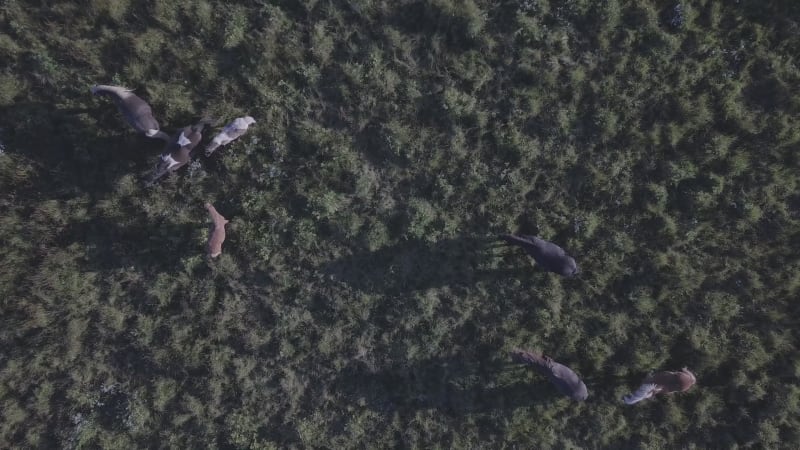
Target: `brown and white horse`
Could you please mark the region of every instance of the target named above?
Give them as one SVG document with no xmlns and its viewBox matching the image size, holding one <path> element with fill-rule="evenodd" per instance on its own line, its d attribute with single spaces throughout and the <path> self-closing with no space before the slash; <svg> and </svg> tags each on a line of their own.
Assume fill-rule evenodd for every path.
<svg viewBox="0 0 800 450">
<path fill-rule="evenodd" d="M 202 132 L 206 126 L 213 122 L 209 119 L 203 119 L 194 125 L 187 126 L 177 131 L 175 135 L 168 141 L 160 157 L 159 161 L 149 182 L 151 184 L 167 174 L 176 171 L 191 161 L 193 149 L 199 144 L 202 139 Z"/>
<path fill-rule="evenodd" d="M 623 401 L 627 404 L 634 404 L 660 393 L 664 393 L 683 392 L 691 388 L 696 382 L 696 378 L 694 374 L 685 367 L 681 371 L 677 372 L 667 371 L 658 372 L 647 377 L 636 391 L 623 397 Z"/>
</svg>

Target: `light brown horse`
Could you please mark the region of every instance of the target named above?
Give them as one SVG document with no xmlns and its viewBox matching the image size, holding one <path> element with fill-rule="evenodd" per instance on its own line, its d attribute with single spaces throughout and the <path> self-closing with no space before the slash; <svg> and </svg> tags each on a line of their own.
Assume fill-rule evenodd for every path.
<svg viewBox="0 0 800 450">
<path fill-rule="evenodd" d="M 662 393 L 684 392 L 693 386 L 696 382 L 696 378 L 694 374 L 685 367 L 681 371 L 677 372 L 667 371 L 658 372 L 647 377 L 636 391 L 623 397 L 623 401 L 627 404 L 634 404 L 657 394 Z"/>
<path fill-rule="evenodd" d="M 222 252 L 222 245 L 226 237 L 225 226 L 229 221 L 219 213 L 217 211 L 211 203 L 206 203 L 205 207 L 208 211 L 212 222 L 212 226 L 210 230 L 207 246 L 207 252 L 209 256 L 213 258 L 219 256 Z"/>
</svg>

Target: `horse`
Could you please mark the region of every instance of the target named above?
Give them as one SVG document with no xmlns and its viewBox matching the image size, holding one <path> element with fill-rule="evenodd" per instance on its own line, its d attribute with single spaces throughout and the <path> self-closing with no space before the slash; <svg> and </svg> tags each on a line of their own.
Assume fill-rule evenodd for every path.
<svg viewBox="0 0 800 450">
<path fill-rule="evenodd" d="M 170 136 L 160 130 L 158 122 L 153 116 L 151 107 L 144 100 L 132 93 L 132 90 L 123 87 L 107 85 L 94 85 L 91 89 L 92 94 L 110 97 L 115 103 L 127 122 L 138 132 L 145 134 L 148 137 L 161 139 L 166 141 L 170 141 Z"/>
<path fill-rule="evenodd" d="M 588 391 L 585 385 L 574 371 L 545 355 L 540 355 L 532 352 L 516 349 L 511 352 L 511 357 L 513 361 L 533 367 L 538 372 L 547 377 L 552 384 L 564 395 L 576 401 L 584 401 L 588 396 Z"/>
<path fill-rule="evenodd" d="M 149 183 L 153 183 L 168 173 L 174 172 L 182 167 L 190 161 L 192 157 L 192 150 L 199 144 L 202 139 L 202 132 L 206 125 L 210 125 L 212 121 L 209 119 L 202 119 L 197 124 L 184 127 L 175 134 L 167 143 L 162 154 Z"/>
<path fill-rule="evenodd" d="M 667 371 L 658 372 L 647 377 L 636 391 L 623 397 L 623 402 L 630 405 L 651 397 L 657 394 L 663 393 L 667 394 L 677 392 L 684 392 L 691 388 L 696 382 L 696 378 L 694 374 L 685 367 L 681 371 L 677 372 Z"/>
<path fill-rule="evenodd" d="M 205 148 L 205 155 L 209 156 L 220 146 L 226 145 L 244 134 L 250 125 L 256 123 L 253 117 L 249 116 L 245 116 L 236 119 L 227 125 L 226 125 L 224 129 L 213 138 L 211 143 Z"/>
<path fill-rule="evenodd" d="M 225 226 L 229 221 L 219 213 L 217 211 L 211 203 L 205 203 L 205 208 L 208 210 L 212 223 L 209 234 L 207 246 L 207 253 L 212 259 L 220 255 L 222 251 L 222 245 L 226 237 Z"/>
<path fill-rule="evenodd" d="M 562 248 L 555 244 L 535 236 L 527 235 L 500 234 L 498 238 L 512 245 L 518 246 L 524 249 L 527 253 L 533 257 L 537 264 L 541 266 L 546 270 L 567 277 L 572 277 L 580 272 L 574 259 L 568 255 Z"/>
</svg>

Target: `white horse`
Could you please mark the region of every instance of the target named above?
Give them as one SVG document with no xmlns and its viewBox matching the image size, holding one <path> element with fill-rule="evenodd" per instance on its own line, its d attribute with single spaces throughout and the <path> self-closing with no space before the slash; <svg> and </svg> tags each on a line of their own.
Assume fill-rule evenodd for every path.
<svg viewBox="0 0 800 450">
<path fill-rule="evenodd" d="M 220 146 L 226 145 L 244 134 L 250 125 L 256 123 L 253 117 L 249 116 L 245 116 L 236 119 L 227 125 L 220 133 L 215 136 L 210 144 L 205 148 L 205 155 L 209 156 Z"/>
</svg>

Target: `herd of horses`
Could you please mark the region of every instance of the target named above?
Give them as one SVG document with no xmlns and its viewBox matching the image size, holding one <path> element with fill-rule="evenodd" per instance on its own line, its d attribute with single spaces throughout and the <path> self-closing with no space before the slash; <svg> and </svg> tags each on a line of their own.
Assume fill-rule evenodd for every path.
<svg viewBox="0 0 800 450">
<path fill-rule="evenodd" d="M 171 136 L 161 130 L 149 104 L 128 89 L 118 86 L 96 85 L 91 88 L 92 94 L 110 97 L 118 107 L 127 122 L 138 132 L 148 137 L 164 140 L 166 143 L 154 172 L 147 183 L 151 185 L 162 177 L 179 169 L 192 160 L 194 148 L 202 141 L 202 133 L 206 126 L 213 126 L 213 120 L 201 119 L 197 124 L 184 127 Z M 589 395 L 586 385 L 574 371 L 546 355 L 517 349 L 510 353 L 513 361 L 530 366 L 543 375 L 564 395 L 576 401 L 585 401 Z M 497 237 L 506 243 L 520 247 L 534 259 L 537 264 L 545 270 L 567 277 L 577 275 L 579 270 L 575 261 L 560 246 L 535 236 L 503 234 Z M 623 397 L 623 403 L 634 404 L 660 393 L 684 392 L 696 383 L 695 375 L 685 367 L 680 372 L 662 371 L 647 376 L 636 391 Z M 205 150 L 205 155 L 210 156 L 217 148 L 228 144 L 244 134 L 255 121 L 251 116 L 245 116 L 234 120 L 215 136 Z M 209 203 L 204 203 L 212 222 L 207 244 L 207 252 L 211 259 L 220 255 L 225 237 L 225 225 L 229 222 Z"/>
<path fill-rule="evenodd" d="M 568 367 L 553 360 L 549 356 L 522 350 L 513 350 L 511 356 L 513 361 L 531 366 L 550 380 L 562 394 L 576 401 L 584 401 L 588 396 L 588 391 L 585 385 L 575 372 Z M 575 261 L 559 246 L 535 236 L 502 234 L 498 237 L 507 243 L 520 247 L 534 259 L 537 264 L 545 270 L 569 277 L 576 275 L 580 272 Z M 623 397 L 624 404 L 634 404 L 660 393 L 684 392 L 697 382 L 694 374 L 684 367 L 680 372 L 667 371 L 657 372 L 646 377 L 639 388 L 635 392 Z"/>
<path fill-rule="evenodd" d="M 154 171 L 146 184 L 151 185 L 167 174 L 177 171 L 192 160 L 194 150 L 202 139 L 202 133 L 206 126 L 212 126 L 214 121 L 205 118 L 200 120 L 197 124 L 184 127 L 171 136 L 161 130 L 149 104 L 130 90 L 119 86 L 103 85 L 96 85 L 91 88 L 92 94 L 110 97 L 117 106 L 125 119 L 136 131 L 148 137 L 164 140 L 165 146 Z M 255 121 L 251 116 L 237 118 L 224 127 L 212 140 L 204 150 L 207 157 L 220 147 L 226 145 L 243 135 Z M 205 204 L 212 222 L 207 245 L 207 254 L 214 259 L 222 253 L 222 244 L 225 239 L 225 224 L 229 223 L 209 202 Z"/>
</svg>

